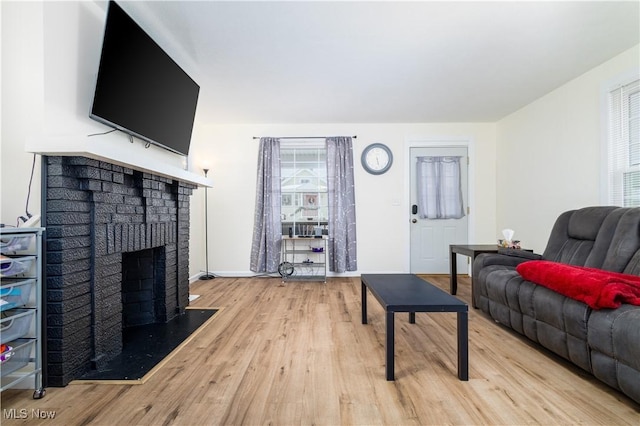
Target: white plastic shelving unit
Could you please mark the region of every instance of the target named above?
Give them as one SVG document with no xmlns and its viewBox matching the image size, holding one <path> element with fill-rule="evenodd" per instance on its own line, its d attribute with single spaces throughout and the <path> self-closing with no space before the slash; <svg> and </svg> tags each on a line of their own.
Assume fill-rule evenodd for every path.
<svg viewBox="0 0 640 426">
<path fill-rule="evenodd" d="M 42 377 L 42 306 L 43 287 L 42 274 L 42 240 L 44 228 L 0 228 L 0 252 L 2 256 L 0 266 L 0 343 L 2 347 L 0 358 L 1 391 L 13 387 L 31 378 L 35 381 L 33 399 L 41 399 L 45 394 Z"/>
</svg>

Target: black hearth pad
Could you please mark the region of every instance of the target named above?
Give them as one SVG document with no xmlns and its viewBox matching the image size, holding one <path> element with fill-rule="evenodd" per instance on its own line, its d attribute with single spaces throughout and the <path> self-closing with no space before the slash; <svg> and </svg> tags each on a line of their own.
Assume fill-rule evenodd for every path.
<svg viewBox="0 0 640 426">
<path fill-rule="evenodd" d="M 128 328 L 123 331 L 123 350 L 121 354 L 109 362 L 103 371 L 91 371 L 82 376 L 78 381 L 142 381 L 148 373 L 219 310 L 216 309 L 187 309 L 184 314 L 177 317 L 167 323 L 146 325 Z"/>
</svg>

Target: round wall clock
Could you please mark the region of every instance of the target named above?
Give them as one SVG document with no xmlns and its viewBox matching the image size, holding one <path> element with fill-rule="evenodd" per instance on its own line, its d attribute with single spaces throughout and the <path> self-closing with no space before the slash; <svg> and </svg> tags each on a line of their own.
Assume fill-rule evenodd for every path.
<svg viewBox="0 0 640 426">
<path fill-rule="evenodd" d="M 371 174 L 378 175 L 382 174 L 388 171 L 392 164 L 393 160 L 393 156 L 391 150 L 386 145 L 379 143 L 375 143 L 367 146 L 364 150 L 361 157 L 361 162 L 364 169 Z"/>
</svg>

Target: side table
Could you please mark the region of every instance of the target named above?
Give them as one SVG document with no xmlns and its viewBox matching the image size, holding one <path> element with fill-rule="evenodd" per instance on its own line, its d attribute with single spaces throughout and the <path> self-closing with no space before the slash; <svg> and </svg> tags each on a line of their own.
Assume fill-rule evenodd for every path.
<svg viewBox="0 0 640 426">
<path fill-rule="evenodd" d="M 467 256 L 471 258 L 471 265 L 472 265 L 477 255 L 483 253 L 497 253 L 499 248 L 498 244 L 489 244 L 487 245 L 450 245 L 450 293 L 454 296 L 457 292 L 457 258 L 456 254 L 459 254 Z M 473 295 L 473 274 L 471 277 L 471 289 Z M 476 308 L 475 304 L 472 297 L 472 307 Z"/>
<path fill-rule="evenodd" d="M 457 292 L 457 258 L 456 254 L 459 254 L 467 256 L 471 258 L 471 265 L 473 265 L 475 259 L 478 254 L 485 253 L 497 253 L 500 247 L 496 244 L 489 244 L 485 245 L 450 245 L 450 293 L 454 296 Z M 471 292 L 473 295 L 473 273 L 471 276 Z M 476 306 L 472 296 L 472 307 L 476 309 Z M 534 250 L 528 249 L 522 249 L 522 250 L 531 252 Z"/>
</svg>

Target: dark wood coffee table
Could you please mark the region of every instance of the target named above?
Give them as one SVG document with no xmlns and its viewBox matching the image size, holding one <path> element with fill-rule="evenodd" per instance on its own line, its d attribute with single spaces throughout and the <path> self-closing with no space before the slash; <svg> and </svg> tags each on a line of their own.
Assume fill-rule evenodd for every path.
<svg viewBox="0 0 640 426">
<path fill-rule="evenodd" d="M 386 379 L 390 381 L 394 380 L 394 313 L 399 312 L 409 312 L 409 323 L 415 323 L 415 312 L 457 312 L 458 364 L 458 378 L 463 381 L 468 381 L 468 308 L 467 304 L 426 281 L 412 274 L 363 274 L 361 278 L 362 298 L 362 323 L 367 325 L 367 288 L 383 307 L 386 315 L 386 336 L 385 340 L 386 354 Z"/>
</svg>

